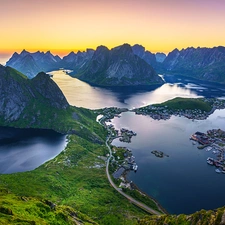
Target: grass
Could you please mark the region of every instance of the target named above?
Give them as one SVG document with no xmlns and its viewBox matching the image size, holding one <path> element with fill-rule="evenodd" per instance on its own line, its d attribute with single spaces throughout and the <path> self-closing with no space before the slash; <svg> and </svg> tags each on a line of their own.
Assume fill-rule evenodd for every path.
<svg viewBox="0 0 225 225">
<path fill-rule="evenodd" d="M 105 155 L 106 151 L 105 145 L 93 143 L 76 135 L 70 135 L 68 144 L 66 148 L 59 156 L 36 169 L 29 172 L 0 175 L 0 187 L 5 188 L 16 196 L 24 196 L 27 198 L 47 199 L 57 205 L 68 207 L 68 206 L 100 224 L 110 224 L 110 221 L 114 221 L 114 224 L 136 224 L 137 219 L 143 218 L 146 214 L 141 210 L 131 204 L 111 187 L 108 182 L 105 172 L 105 162 L 97 157 L 100 155 Z M 100 164 L 100 169 L 95 166 Z"/>
<path fill-rule="evenodd" d="M 160 104 L 155 104 L 152 106 L 156 106 L 158 107 L 163 106 L 167 106 L 168 109 L 175 110 L 195 110 L 200 109 L 198 110 L 209 112 L 212 108 L 211 104 L 207 102 L 204 101 L 204 99 L 198 98 L 184 98 L 178 97 Z"/>
<path fill-rule="evenodd" d="M 61 205 L 54 205 L 49 201 L 31 197 L 21 197 L 14 195 L 16 194 L 9 193 L 4 189 L 0 189 L 0 224 L 4 225 L 13 224 L 29 224 L 33 225 L 36 224 L 45 225 L 43 224 L 61 225 L 74 224 L 74 221 L 82 221 L 89 224 L 97 224 L 86 216 L 70 207 Z"/>
</svg>

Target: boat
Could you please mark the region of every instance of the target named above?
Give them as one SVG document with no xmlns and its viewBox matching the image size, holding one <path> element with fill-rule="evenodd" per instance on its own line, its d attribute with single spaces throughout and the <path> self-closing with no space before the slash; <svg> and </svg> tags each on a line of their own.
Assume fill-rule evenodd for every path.
<svg viewBox="0 0 225 225">
<path fill-rule="evenodd" d="M 208 151 L 212 150 L 212 147 L 207 147 L 206 151 Z"/>
<path fill-rule="evenodd" d="M 207 158 L 207 163 L 210 165 L 214 165 L 214 159 L 210 157 Z"/>
<path fill-rule="evenodd" d="M 138 168 L 138 165 L 136 164 L 134 165 L 133 166 L 133 170 L 136 172 Z"/>
<path fill-rule="evenodd" d="M 215 171 L 216 173 L 220 173 L 223 172 L 219 169 L 216 169 Z"/>
<path fill-rule="evenodd" d="M 214 161 L 214 159 L 210 157 L 208 157 L 207 160 L 208 162 L 208 160 L 213 161 Z"/>
<path fill-rule="evenodd" d="M 213 161 L 209 160 L 207 160 L 207 162 L 209 165 L 213 165 Z"/>
</svg>

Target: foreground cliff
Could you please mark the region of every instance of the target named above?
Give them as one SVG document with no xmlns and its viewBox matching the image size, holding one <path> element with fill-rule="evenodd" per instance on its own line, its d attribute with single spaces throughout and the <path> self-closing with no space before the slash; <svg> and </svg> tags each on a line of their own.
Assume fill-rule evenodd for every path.
<svg viewBox="0 0 225 225">
<path fill-rule="evenodd" d="M 216 210 L 207 210 L 209 211 L 204 210 L 188 215 L 180 214 L 182 215 L 171 215 L 155 216 L 147 217 L 144 219 L 140 220 L 138 224 L 141 225 L 164 225 L 168 224 L 175 225 L 183 225 L 181 224 L 188 225 L 224 225 L 225 223 L 225 208 L 220 208 Z"/>
<path fill-rule="evenodd" d="M 80 79 L 97 85 L 110 86 L 148 85 L 155 84 L 162 84 L 164 80 L 162 80 L 151 66 L 142 59 L 133 53 L 131 46 L 125 43 L 124 45 L 114 48 L 111 50 L 103 46 L 98 47 L 89 63 L 87 64 L 85 68 L 79 71 L 75 76 Z"/>
<path fill-rule="evenodd" d="M 225 81 L 225 47 L 219 46 L 220 47 L 208 48 L 196 48 L 190 47 L 192 48 L 183 49 L 180 51 L 176 49 L 169 53 L 165 60 L 163 61 L 162 65 L 165 73 L 170 73 L 180 75 L 190 76 L 199 79 L 215 82 L 219 82 L 224 83 Z"/>
<path fill-rule="evenodd" d="M 20 120 L 29 125 L 37 125 L 42 123 L 40 119 L 46 112 L 44 111 L 52 109 L 52 118 L 54 118 L 59 110 L 67 109 L 69 105 L 66 99 L 61 91 L 55 83 L 51 79 L 48 75 L 44 73 L 39 73 L 34 79 L 28 80 L 24 75 L 13 69 L 9 67 L 0 66 L 0 94 L 1 98 L 0 105 L 0 119 L 3 124 L 8 125 L 6 124 L 16 123 Z"/>
</svg>

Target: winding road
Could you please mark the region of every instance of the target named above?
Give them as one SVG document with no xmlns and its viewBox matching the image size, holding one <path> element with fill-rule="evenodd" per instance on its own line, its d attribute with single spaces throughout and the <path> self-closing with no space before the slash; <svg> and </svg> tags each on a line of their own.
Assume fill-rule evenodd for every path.
<svg viewBox="0 0 225 225">
<path fill-rule="evenodd" d="M 111 130 L 107 129 L 110 133 L 105 143 L 108 149 L 110 154 L 107 161 L 106 170 L 107 177 L 112 187 L 122 195 L 129 200 L 129 201 L 137 206 L 142 209 L 151 214 L 157 215 L 161 215 L 163 214 L 159 212 L 138 201 L 133 198 L 130 196 L 124 193 L 121 188 L 118 188 L 112 180 L 109 173 L 109 163 L 112 156 L 112 152 L 111 148 L 108 143 L 108 142 L 111 137 Z"/>
</svg>

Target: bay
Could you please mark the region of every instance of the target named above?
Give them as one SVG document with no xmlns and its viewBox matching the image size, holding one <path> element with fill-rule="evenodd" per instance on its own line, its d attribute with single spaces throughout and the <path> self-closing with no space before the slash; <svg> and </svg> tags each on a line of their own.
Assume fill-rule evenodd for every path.
<svg viewBox="0 0 225 225">
<path fill-rule="evenodd" d="M 216 110 L 214 114 L 207 119 L 202 121 L 193 121 L 186 118 L 172 116 L 170 120 L 163 120 L 157 121 L 147 116 L 137 115 L 130 112 L 122 114 L 121 118 L 116 118 L 111 121 L 117 129 L 124 127 L 132 130 L 136 132 L 137 136 L 133 137 L 131 143 L 122 143 L 117 139 L 113 141 L 112 145 L 127 147 L 132 150 L 135 160 L 139 167 L 137 173 L 129 172 L 127 179 L 132 181 L 144 192 L 158 200 L 161 205 L 170 213 L 178 214 L 183 213 L 188 214 L 203 209 L 211 209 L 220 207 L 224 205 L 225 191 L 225 175 L 215 173 L 215 167 L 209 166 L 206 162 L 207 157 L 215 157 L 214 153 L 196 149 L 198 145 L 193 145 L 189 139 L 191 135 L 197 131 L 205 132 L 209 129 L 216 128 L 220 128 L 225 130 L 225 110 Z M 170 157 L 158 158 L 150 152 L 154 150 L 162 151 Z"/>
<path fill-rule="evenodd" d="M 66 136 L 50 130 L 30 129 L 22 129 L 12 128 L 0 127 L 0 173 L 5 174 L 28 171 L 32 170 L 36 168 L 45 162 L 55 157 L 65 148 L 66 144 Z"/>
</svg>

